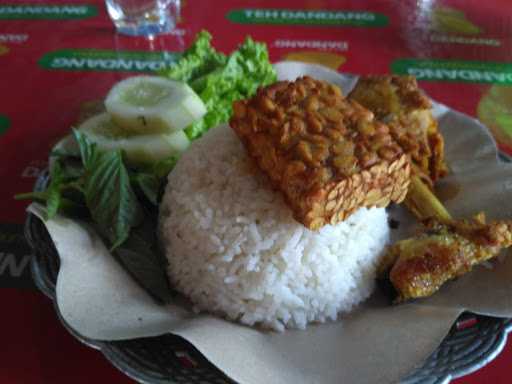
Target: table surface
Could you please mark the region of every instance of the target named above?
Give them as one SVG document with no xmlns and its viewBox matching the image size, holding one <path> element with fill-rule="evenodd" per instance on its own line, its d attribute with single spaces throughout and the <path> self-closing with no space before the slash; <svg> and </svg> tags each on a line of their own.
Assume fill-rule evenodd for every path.
<svg viewBox="0 0 512 384">
<path fill-rule="evenodd" d="M 176 29 L 172 34 L 152 40 L 116 36 L 102 1 L 33 1 L 28 3 L 13 1 L 0 7 L 0 179 L 4 181 L 0 191 L 0 300 L 6 309 L 1 320 L 3 347 L 0 353 L 0 383 L 46 383 L 133 382 L 107 363 L 99 353 L 83 346 L 65 331 L 57 319 L 49 300 L 36 290 L 31 280 L 28 265 L 30 253 L 22 234 L 26 203 L 12 200 L 14 194 L 31 189 L 36 178 L 46 166 L 48 150 L 71 126 L 82 108 L 104 96 L 113 83 L 127 76 L 159 68 L 175 56 L 162 52 L 179 52 L 187 46 L 197 31 L 207 28 L 214 37 L 214 46 L 223 51 L 230 51 L 247 35 L 267 43 L 272 61 L 299 60 L 318 63 L 341 71 L 355 73 L 411 73 L 419 77 L 421 86 L 434 99 L 480 119 L 490 128 L 502 152 L 512 153 L 512 5 L 510 0 L 483 1 L 479 0 L 357 1 L 302 0 L 245 1 L 225 0 L 220 2 L 182 0 L 182 13 Z M 470 375 L 453 381 L 458 384 L 508 383 L 512 358 L 512 342 L 508 342 L 501 354 L 487 366 Z"/>
</svg>

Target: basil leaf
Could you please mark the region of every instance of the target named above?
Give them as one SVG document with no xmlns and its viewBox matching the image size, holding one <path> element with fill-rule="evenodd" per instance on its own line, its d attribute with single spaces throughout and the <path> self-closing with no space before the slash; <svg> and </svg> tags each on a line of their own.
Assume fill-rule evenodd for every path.
<svg viewBox="0 0 512 384">
<path fill-rule="evenodd" d="M 79 146 L 82 162 L 86 170 L 92 168 L 97 161 L 100 156 L 100 152 L 98 151 L 95 143 L 90 142 L 86 135 L 79 131 L 73 128 L 73 134 Z"/>
<path fill-rule="evenodd" d="M 56 161 L 61 161 L 61 165 L 62 177 L 67 181 L 73 181 L 78 179 L 83 176 L 85 171 L 83 166 L 81 162 L 76 159 L 67 157 L 67 158 L 60 159 Z"/>
<path fill-rule="evenodd" d="M 46 202 L 48 196 L 46 191 L 36 191 L 32 192 L 16 194 L 14 197 L 15 200 L 31 200 L 41 202 Z"/>
<path fill-rule="evenodd" d="M 61 201 L 61 194 L 60 187 L 63 180 L 62 169 L 59 161 L 55 161 L 50 171 L 50 183 L 46 191 L 47 195 L 46 204 L 46 213 L 47 219 L 52 219 L 57 213 L 59 209 Z"/>
<path fill-rule="evenodd" d="M 156 176 L 152 174 L 140 173 L 135 176 L 135 180 L 136 184 L 143 193 L 147 200 L 153 204 L 153 205 L 158 206 L 158 197 L 160 189 L 161 183 L 161 179 Z"/>
<path fill-rule="evenodd" d="M 143 224 L 133 229 L 130 235 L 123 244 L 118 247 L 113 253 L 117 259 L 128 272 L 141 286 L 145 290 L 156 300 L 161 303 L 168 303 L 172 297 L 172 293 L 166 273 L 166 263 L 164 257 L 160 253 L 156 244 L 156 223 L 146 215 Z"/>
<path fill-rule="evenodd" d="M 178 160 L 178 156 L 172 156 L 165 159 L 159 161 L 152 167 L 151 172 L 153 174 L 160 179 L 167 178 L 168 175 L 172 170 L 176 164 Z"/>
<path fill-rule="evenodd" d="M 98 153 L 85 147 L 83 154 L 87 170 L 85 177 L 85 200 L 92 217 L 102 232 L 111 242 L 111 251 L 120 245 L 128 238 L 131 228 L 139 224 L 142 218 L 142 210 L 131 186 L 128 172 L 122 160 L 122 155 L 120 151 Z"/>
</svg>

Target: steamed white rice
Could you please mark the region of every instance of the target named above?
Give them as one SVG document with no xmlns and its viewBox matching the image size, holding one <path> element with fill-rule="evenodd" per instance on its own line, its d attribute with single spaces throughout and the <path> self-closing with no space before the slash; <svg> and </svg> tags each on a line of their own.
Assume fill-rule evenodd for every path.
<svg viewBox="0 0 512 384">
<path fill-rule="evenodd" d="M 238 139 L 228 126 L 224 125 L 211 130 L 189 148 L 171 173 L 161 208 L 161 234 L 169 264 L 168 272 L 171 284 L 194 302 L 195 310 L 213 312 L 248 325 L 257 324 L 280 331 L 286 328 L 305 328 L 309 322 L 323 322 L 336 319 L 340 312 L 347 312 L 371 294 L 373 288 L 377 261 L 390 236 L 385 208 L 361 209 L 344 222 L 334 226 L 328 225 L 316 232 L 310 231 L 294 220 L 280 194 L 270 188 L 268 182 L 252 165 Z"/>
</svg>

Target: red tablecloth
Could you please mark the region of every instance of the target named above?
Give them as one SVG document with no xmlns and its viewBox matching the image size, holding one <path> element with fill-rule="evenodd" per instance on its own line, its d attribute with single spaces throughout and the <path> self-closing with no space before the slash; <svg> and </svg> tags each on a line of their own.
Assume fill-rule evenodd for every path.
<svg viewBox="0 0 512 384">
<path fill-rule="evenodd" d="M 184 49 L 198 30 L 206 28 L 214 35 L 214 45 L 225 51 L 231 50 L 248 34 L 267 43 L 273 61 L 288 59 L 316 62 L 343 71 L 355 73 L 412 73 L 420 77 L 422 87 L 436 100 L 479 118 L 489 126 L 503 151 L 512 152 L 512 3 L 508 0 L 482 2 L 481 0 L 355 1 L 303 0 L 247 1 L 225 0 L 221 2 L 183 0 L 182 20 L 173 34 L 150 42 L 140 39 L 116 36 L 102 1 L 44 1 L 0 3 L 0 181 L 0 301 L 2 305 L 2 346 L 0 354 L 0 383 L 48 383 L 131 382 L 103 359 L 100 354 L 83 346 L 67 333 L 56 318 L 49 301 L 34 289 L 27 267 L 30 253 L 21 235 L 26 203 L 13 201 L 14 193 L 30 190 L 37 176 L 45 167 L 49 147 L 70 127 L 85 103 L 102 98 L 114 82 L 137 71 L 146 71 L 157 68 L 166 60 L 161 51 L 177 52 Z M 499 357 L 482 369 L 454 382 L 468 384 L 509 382 L 512 348 L 509 342 Z"/>
</svg>

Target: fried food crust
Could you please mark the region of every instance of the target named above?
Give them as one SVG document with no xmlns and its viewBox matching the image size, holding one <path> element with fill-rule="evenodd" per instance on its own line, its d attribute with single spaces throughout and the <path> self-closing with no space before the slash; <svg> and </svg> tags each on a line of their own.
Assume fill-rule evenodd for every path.
<svg viewBox="0 0 512 384">
<path fill-rule="evenodd" d="M 234 113 L 230 124 L 262 171 L 267 174 L 274 186 L 282 192 L 296 219 L 310 229 L 315 230 L 326 224 L 335 224 L 345 219 L 360 207 L 385 207 L 391 202 L 402 202 L 408 190 L 410 169 L 409 158 L 393 138 L 387 125 L 374 119 L 374 114 L 356 102 L 345 98 L 337 86 L 307 77 L 301 77 L 294 82 L 284 81 L 259 89 L 254 98 L 235 102 L 233 106 Z"/>
<path fill-rule="evenodd" d="M 410 76 L 382 75 L 361 77 L 353 90 L 349 95 L 350 99 L 356 101 L 374 113 L 377 120 L 386 122 L 390 129 L 391 134 L 405 152 L 409 154 L 421 179 L 431 187 L 438 180 L 447 174 L 448 169 L 444 157 L 444 140 L 438 129 L 438 124 L 432 113 L 432 106 L 430 100 L 421 92 L 414 77 Z"/>
</svg>

